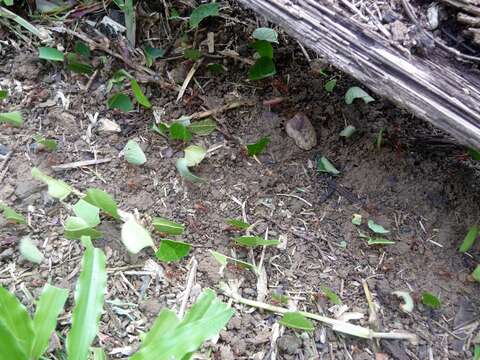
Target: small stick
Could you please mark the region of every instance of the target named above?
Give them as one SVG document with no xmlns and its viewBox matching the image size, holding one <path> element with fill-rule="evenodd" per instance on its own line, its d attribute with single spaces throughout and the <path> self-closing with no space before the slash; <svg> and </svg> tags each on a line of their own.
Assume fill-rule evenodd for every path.
<svg viewBox="0 0 480 360">
<path fill-rule="evenodd" d="M 86 93 L 90 88 L 93 82 L 97 76 L 99 71 L 97 68 L 90 78 L 87 83 L 84 90 L 85 90 Z"/>
<path fill-rule="evenodd" d="M 52 166 L 53 171 L 61 171 L 69 169 L 73 169 L 75 168 L 94 165 L 104 163 L 111 161 L 111 158 L 107 158 L 103 159 L 100 159 L 86 160 L 74 162 L 58 165 Z"/>
<path fill-rule="evenodd" d="M 197 267 L 198 263 L 194 256 L 192 259 L 192 263 L 191 268 L 189 272 L 186 285 L 184 294 L 181 305 L 179 311 L 178 316 L 181 320 L 183 318 L 186 308 L 193 284 L 196 275 Z"/>
<path fill-rule="evenodd" d="M 178 102 L 183 96 L 189 84 L 195 73 L 200 66 L 203 61 L 203 59 L 199 59 L 201 60 L 196 61 L 190 70 L 185 79 L 180 90 L 176 100 Z"/>
<path fill-rule="evenodd" d="M 14 150 L 12 149 L 6 156 L 0 166 L 1 175 L 0 173 L 0 183 L 2 182 L 6 174 L 8 169 L 7 164 L 9 161 L 12 155 Z"/>
</svg>

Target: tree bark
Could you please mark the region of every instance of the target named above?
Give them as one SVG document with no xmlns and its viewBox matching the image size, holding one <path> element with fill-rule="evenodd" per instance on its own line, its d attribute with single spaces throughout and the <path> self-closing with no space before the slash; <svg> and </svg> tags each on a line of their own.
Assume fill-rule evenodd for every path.
<svg viewBox="0 0 480 360">
<path fill-rule="evenodd" d="M 454 63 L 458 60 L 432 59 L 411 55 L 407 51 L 403 51 L 364 26 L 348 17 L 342 15 L 341 11 L 327 0 L 240 0 L 241 3 L 281 26 L 292 36 L 321 55 L 333 65 L 361 82 L 377 94 L 388 99 L 447 132 L 459 140 L 462 144 L 480 149 L 480 82 L 478 78 L 467 71 L 460 71 Z"/>
</svg>

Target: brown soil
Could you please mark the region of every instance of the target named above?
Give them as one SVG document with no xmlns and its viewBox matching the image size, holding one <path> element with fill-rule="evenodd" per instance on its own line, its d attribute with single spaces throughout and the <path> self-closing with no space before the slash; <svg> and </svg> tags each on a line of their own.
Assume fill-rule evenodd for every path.
<svg viewBox="0 0 480 360">
<path fill-rule="evenodd" d="M 366 279 L 377 308 L 379 331 L 403 330 L 418 334 L 421 343 L 416 347 L 405 342 L 384 340 L 379 343 L 342 336 L 319 324 L 312 335 L 281 328 L 277 344 L 270 343 L 278 316 L 236 305 L 236 314 L 216 344 L 210 344 L 215 359 L 265 359 L 275 352 L 278 359 L 429 359 L 472 359 L 471 337 L 479 330 L 470 326 L 478 318 L 479 286 L 468 279 L 479 258 L 478 245 L 467 256 L 456 251 L 469 227 L 479 221 L 479 166 L 461 156 L 464 152 L 445 135 L 377 97 L 375 103 L 346 105 L 343 97 L 347 89 L 356 83 L 331 69 L 327 70 L 339 81 L 332 95 L 322 88 L 329 78 L 312 71 L 300 48 L 283 34 L 277 60 L 278 76 L 262 82 L 246 82 L 248 68 L 230 59 L 222 60 L 229 70 L 222 76 L 211 76 L 203 66 L 195 75 L 202 88 L 190 85 L 183 99 L 176 103 L 177 92 L 149 86 L 147 92 L 155 110 L 168 120 L 240 99 L 254 99 L 258 106 L 242 107 L 216 116 L 221 129 L 206 137 L 194 137 L 192 141 L 212 150 L 194 172 L 210 181 L 202 185 L 187 183 L 178 175 L 174 165 L 184 145 L 169 141 L 150 130 L 153 114 L 140 108 L 127 114 L 106 109 L 105 85 L 112 71 L 123 66 L 116 62 L 100 72 L 88 91 L 83 89 L 89 79 L 36 59 L 34 53 L 19 52 L 9 43 L 2 44 L 0 64 L 0 88 L 7 88 L 12 95 L 0 105 L 0 110 L 22 109 L 26 122 L 22 128 L 0 126 L 0 144 L 14 151 L 6 166 L 8 170 L 0 186 L 0 198 L 28 217 L 31 227 L 13 226 L 0 219 L 0 284 L 13 292 L 30 308 L 46 281 L 73 291 L 83 249 L 79 242 L 63 239 L 63 222 L 70 214 L 63 205 L 49 197 L 44 186 L 30 177 L 30 169 L 35 166 L 82 191 L 94 186 L 112 193 L 122 209 L 139 212 L 145 222 L 158 215 L 187 225 L 183 240 L 195 246 L 189 257 L 177 264 L 158 264 L 152 251 L 142 251 L 138 257 L 128 254 L 120 241 L 120 225 L 105 218 L 100 227 L 106 237 L 94 243 L 107 254 L 109 274 L 107 298 L 98 341 L 113 358 L 124 358 L 138 347 L 140 333 L 147 330 L 161 308 L 179 308 L 192 257 L 199 263 L 191 300 L 204 288 L 217 288 L 220 281 L 240 279 L 242 296 L 257 299 L 257 279 L 251 271 L 227 268 L 222 275 L 210 249 L 251 262 L 251 254 L 232 245 L 233 233 L 225 223 L 226 218 L 242 218 L 242 202 L 249 223 L 258 222 L 253 233 L 283 240 L 283 248 L 267 247 L 264 262 L 269 290 L 265 302 L 271 302 L 271 292 L 287 294 L 298 309 L 334 316 L 332 305 L 322 294 L 320 286 L 328 286 L 338 294 L 349 311 L 365 315 L 354 323 L 368 326 L 369 309 L 362 283 Z M 284 122 L 300 111 L 310 118 L 318 135 L 318 145 L 309 151 L 302 150 L 285 134 Z M 394 246 L 369 247 L 350 220 L 355 212 L 390 229 Z M 244 21 L 223 23 L 217 42 L 219 48 L 234 33 L 236 46 L 248 55 L 247 38 L 255 26 L 244 13 L 236 9 L 230 14 Z M 37 267 L 21 259 L 16 244 L 28 232 L 45 255 L 45 261 Z M 141 167 L 131 167 L 118 155 L 128 140 L 137 138 L 149 160 Z M 254 142 L 264 135 L 272 139 L 266 153 L 256 160 L 245 156 L 243 144 Z M 50 166 L 95 158 L 112 159 L 104 164 L 54 173 Z M 417 303 L 411 315 L 400 312 L 398 299 L 390 294 L 396 290 L 410 291 Z M 51 153 L 37 150 L 32 136 L 38 133 L 58 141 L 59 149 Z M 104 133 L 89 121 L 96 116 L 116 121 L 121 126 L 121 133 Z M 316 160 L 325 155 L 342 173 L 336 177 L 316 172 Z M 419 303 L 420 294 L 426 290 L 439 296 L 443 307 L 433 312 Z M 58 335 L 66 335 L 73 299 L 70 295 Z M 163 72 L 191 67 L 191 62 L 165 61 Z M 356 125 L 358 132 L 346 140 L 337 135 L 348 124 Z M 272 107 L 262 106 L 262 101 L 281 96 L 290 98 Z M 384 128 L 384 141 L 379 149 L 375 144 L 379 131 Z M 49 358 L 58 359 L 60 351 L 53 342 Z M 257 263 L 262 251 L 252 251 Z M 211 24 L 214 32 L 220 20 Z"/>
</svg>

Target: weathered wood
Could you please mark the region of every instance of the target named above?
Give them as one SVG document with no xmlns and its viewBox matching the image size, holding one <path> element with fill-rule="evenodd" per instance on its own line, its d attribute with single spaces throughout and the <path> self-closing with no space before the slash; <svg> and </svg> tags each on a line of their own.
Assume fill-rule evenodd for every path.
<svg viewBox="0 0 480 360">
<path fill-rule="evenodd" d="M 390 100 L 399 106 L 407 109 L 417 116 L 430 122 L 449 133 L 465 145 L 480 148 L 480 82 L 477 77 L 458 70 L 451 65 L 441 65 L 430 59 L 411 55 L 407 52 L 398 50 L 390 43 L 354 20 L 345 16 L 331 3 L 326 0 L 239 0 L 246 6 L 251 8 L 281 26 L 291 35 L 327 59 L 331 64 L 354 77 L 377 94 Z"/>
</svg>

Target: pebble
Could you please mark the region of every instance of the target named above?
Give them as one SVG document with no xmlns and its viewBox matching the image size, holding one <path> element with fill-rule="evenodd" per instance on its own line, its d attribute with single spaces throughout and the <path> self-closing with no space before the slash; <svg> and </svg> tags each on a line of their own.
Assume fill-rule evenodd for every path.
<svg viewBox="0 0 480 360">
<path fill-rule="evenodd" d="M 315 130 L 313 126 L 307 116 L 301 113 L 297 113 L 294 117 L 287 121 L 286 126 L 286 131 L 289 136 L 294 140 L 297 146 L 304 150 L 309 150 L 317 145 L 317 135 Z"/>
<path fill-rule="evenodd" d="M 302 340 L 296 336 L 294 335 L 284 335 L 278 339 L 277 344 L 280 351 L 287 354 L 295 354 L 301 348 L 302 344 Z"/>
<path fill-rule="evenodd" d="M 4 156 L 8 154 L 10 150 L 5 146 L 1 144 L 0 145 L 0 155 Z"/>
</svg>

